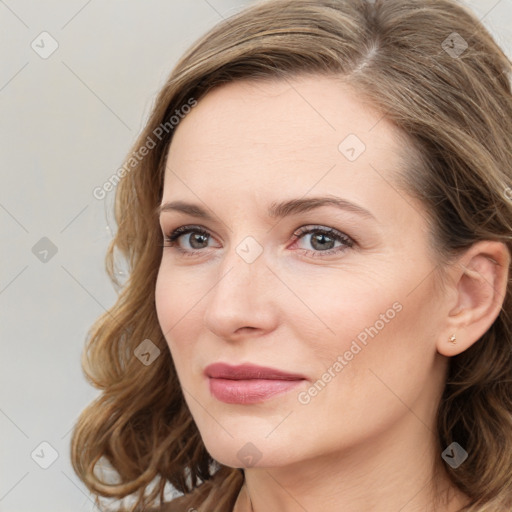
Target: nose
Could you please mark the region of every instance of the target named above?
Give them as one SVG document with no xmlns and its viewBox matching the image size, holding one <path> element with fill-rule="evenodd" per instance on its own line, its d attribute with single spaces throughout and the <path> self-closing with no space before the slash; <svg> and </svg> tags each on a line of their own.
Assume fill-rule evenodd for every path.
<svg viewBox="0 0 512 512">
<path fill-rule="evenodd" d="M 223 339 L 234 341 L 249 336 L 260 336 L 265 333 L 272 331 L 277 325 L 279 308 L 276 300 L 275 289 L 277 284 L 276 278 L 267 266 L 263 253 L 256 260 L 250 263 L 246 261 L 233 249 L 224 259 L 219 268 L 218 278 L 215 285 L 205 298 L 207 305 L 204 314 L 204 325 L 217 336 Z"/>
</svg>

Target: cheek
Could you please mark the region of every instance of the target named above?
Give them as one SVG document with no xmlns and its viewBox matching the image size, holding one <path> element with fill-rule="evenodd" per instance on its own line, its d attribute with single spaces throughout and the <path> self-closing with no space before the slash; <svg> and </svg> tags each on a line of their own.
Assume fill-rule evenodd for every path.
<svg viewBox="0 0 512 512">
<path fill-rule="evenodd" d="M 427 283 L 419 286 L 416 272 L 403 266 L 399 268 L 387 268 L 378 273 L 374 270 L 365 273 L 340 271 L 332 274 L 330 279 L 316 279 L 316 286 L 307 286 L 308 279 L 299 279 L 294 290 L 310 307 L 310 311 L 296 304 L 287 306 L 289 325 L 293 325 L 294 337 L 304 347 L 303 358 L 314 376 L 321 381 L 318 386 L 322 391 L 323 399 L 350 403 L 355 396 L 355 389 L 360 396 L 368 396 L 373 401 L 382 394 L 392 394 L 386 387 L 387 383 L 396 391 L 412 397 L 418 392 L 432 369 L 436 352 L 432 339 L 435 334 L 434 298 L 432 287 Z M 330 388 L 330 392 L 323 392 L 324 388 Z"/>
<path fill-rule="evenodd" d="M 374 269 L 349 268 L 327 269 L 314 275 L 304 275 L 304 272 L 295 272 L 294 287 L 294 296 L 289 296 L 287 301 L 283 301 L 281 305 L 286 311 L 286 315 L 290 320 L 290 325 L 294 325 L 298 339 L 309 339 L 319 349 L 339 353 L 349 349 L 352 341 L 357 339 L 363 346 L 366 342 L 382 332 L 390 331 L 389 326 L 397 322 L 402 306 L 404 294 L 400 282 L 390 283 L 388 278 L 393 272 L 388 268 L 378 274 Z"/>
<path fill-rule="evenodd" d="M 167 284 L 167 280 L 161 268 L 160 269 L 157 278 L 155 289 L 155 304 L 158 320 L 162 331 L 167 339 L 170 330 L 175 322 L 174 318 L 177 304 L 177 295 L 174 287 L 169 287 Z"/>
<path fill-rule="evenodd" d="M 423 331 L 420 337 L 415 325 L 421 312 L 420 301 L 414 301 L 402 296 L 400 301 L 392 301 L 396 294 L 371 294 L 371 299 L 361 303 L 359 308 L 349 301 L 339 299 L 334 305 L 339 309 L 337 321 L 332 317 L 335 334 L 314 343 L 315 337 L 309 332 L 309 350 L 302 352 L 302 358 L 313 370 L 313 378 L 308 387 L 297 396 L 297 405 L 295 409 L 297 425 L 305 424 L 313 417 L 318 419 L 314 431 L 307 430 L 307 434 L 314 434 L 321 439 L 320 443 L 327 451 L 333 442 L 340 447 L 349 446 L 364 437 L 371 436 L 390 428 L 392 424 L 409 413 L 409 406 L 414 409 L 418 417 L 427 419 L 431 413 L 429 404 L 435 404 L 437 397 L 436 378 L 434 370 L 435 354 Z"/>
<path fill-rule="evenodd" d="M 178 369 L 181 361 L 185 359 L 186 354 L 194 349 L 194 341 L 198 338 L 202 323 L 199 304 L 205 293 L 204 287 L 200 280 L 190 278 L 190 272 L 181 272 L 177 269 L 170 270 L 164 263 L 158 274 L 155 290 L 155 303 L 158 320 L 162 331 Z"/>
<path fill-rule="evenodd" d="M 164 333 L 180 323 L 187 323 L 189 318 L 200 306 L 201 301 L 205 298 L 209 288 L 208 284 L 210 277 L 196 267 L 192 267 L 174 265 L 164 254 L 157 278 L 155 289 L 155 298 L 156 308 L 160 324 Z"/>
</svg>

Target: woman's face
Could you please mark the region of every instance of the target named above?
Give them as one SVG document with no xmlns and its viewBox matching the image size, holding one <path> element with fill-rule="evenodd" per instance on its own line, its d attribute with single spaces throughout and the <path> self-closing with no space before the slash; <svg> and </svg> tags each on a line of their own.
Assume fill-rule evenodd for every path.
<svg viewBox="0 0 512 512">
<path fill-rule="evenodd" d="M 445 377 L 446 359 L 435 351 L 445 304 L 434 279 L 437 262 L 433 260 L 424 208 L 395 185 L 402 155 L 407 153 L 391 125 L 379 114 L 366 107 L 351 89 L 330 77 L 305 77 L 287 81 L 236 82 L 214 89 L 178 124 L 168 156 L 160 220 L 165 237 L 184 225 L 189 227 L 164 247 L 156 288 L 156 305 L 160 325 L 168 343 L 188 405 L 210 455 L 228 466 L 280 466 L 358 447 L 374 447 L 379 440 L 416 436 L 420 445 L 430 433 Z M 238 370 L 227 367 L 207 368 L 217 362 L 231 366 L 256 365 L 284 372 Z"/>
</svg>

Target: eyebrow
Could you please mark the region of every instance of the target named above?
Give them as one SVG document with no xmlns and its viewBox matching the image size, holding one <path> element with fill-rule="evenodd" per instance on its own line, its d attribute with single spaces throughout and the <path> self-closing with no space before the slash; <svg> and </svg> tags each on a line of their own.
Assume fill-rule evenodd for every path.
<svg viewBox="0 0 512 512">
<path fill-rule="evenodd" d="M 278 203 L 272 203 L 267 211 L 267 215 L 271 218 L 281 218 L 311 211 L 318 208 L 326 206 L 333 206 L 339 209 L 358 214 L 365 218 L 376 220 L 373 214 L 368 210 L 361 206 L 339 197 L 333 196 L 320 197 L 293 199 Z M 200 206 L 182 201 L 175 201 L 171 202 L 166 202 L 158 206 L 156 210 L 157 215 L 167 212 L 176 211 L 209 221 L 214 221 L 213 216 Z"/>
</svg>

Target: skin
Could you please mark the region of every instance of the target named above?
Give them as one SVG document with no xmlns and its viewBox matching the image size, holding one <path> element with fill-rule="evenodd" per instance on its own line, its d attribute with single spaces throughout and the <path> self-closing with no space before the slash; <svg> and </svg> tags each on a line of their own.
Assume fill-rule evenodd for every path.
<svg viewBox="0 0 512 512">
<path fill-rule="evenodd" d="M 355 92 L 335 78 L 312 76 L 285 81 L 235 82 L 210 91 L 177 127 L 168 155 L 162 203 L 179 200 L 199 205 L 214 218 L 208 220 L 172 210 L 161 213 L 160 222 L 164 236 L 183 225 L 200 226 L 211 234 L 194 246 L 194 234 L 185 234 L 172 246 L 164 246 L 155 295 L 158 318 L 170 349 L 187 402 L 208 451 L 221 464 L 245 468 L 247 489 L 254 511 L 279 510 L 283 512 L 333 510 L 367 511 L 394 510 L 405 512 L 433 510 L 433 468 L 439 469 L 437 498 L 445 500 L 436 510 L 456 511 L 467 499 L 448 482 L 435 435 L 435 414 L 444 385 L 449 357 L 467 348 L 482 335 L 500 311 L 496 293 L 503 295 L 506 277 L 492 261 L 507 269 L 508 254 L 500 243 L 480 243 L 446 271 L 446 285 L 440 287 L 424 207 L 393 184 L 407 149 L 393 126 L 360 100 Z M 292 391 L 253 405 L 225 404 L 212 396 L 203 372 L 206 365 L 220 361 L 238 365 L 247 362 L 303 374 L 307 379 Z M 267 207 L 275 202 L 328 195 L 341 197 L 369 211 L 372 217 L 328 206 L 278 219 L 267 216 Z M 394 306 L 401 309 L 367 343 L 339 372 L 332 365 L 348 351 L 356 338 Z M 352 248 L 328 238 L 329 248 L 345 247 L 338 253 L 323 255 L 317 232 L 295 239 L 293 235 L 302 226 L 333 228 L 354 239 Z M 366 150 L 352 163 L 337 147 L 351 133 L 365 143 Z M 264 250 L 251 264 L 242 259 L 236 248 L 250 235 Z M 261 457 L 250 467 L 236 454 L 251 442 Z M 331 380 L 315 396 L 307 392 L 330 367 Z M 299 402 L 300 392 L 311 397 L 308 403 Z M 455 332 L 459 340 L 455 346 L 447 340 Z M 194 256 L 186 256 L 176 248 L 194 252 Z"/>
</svg>

